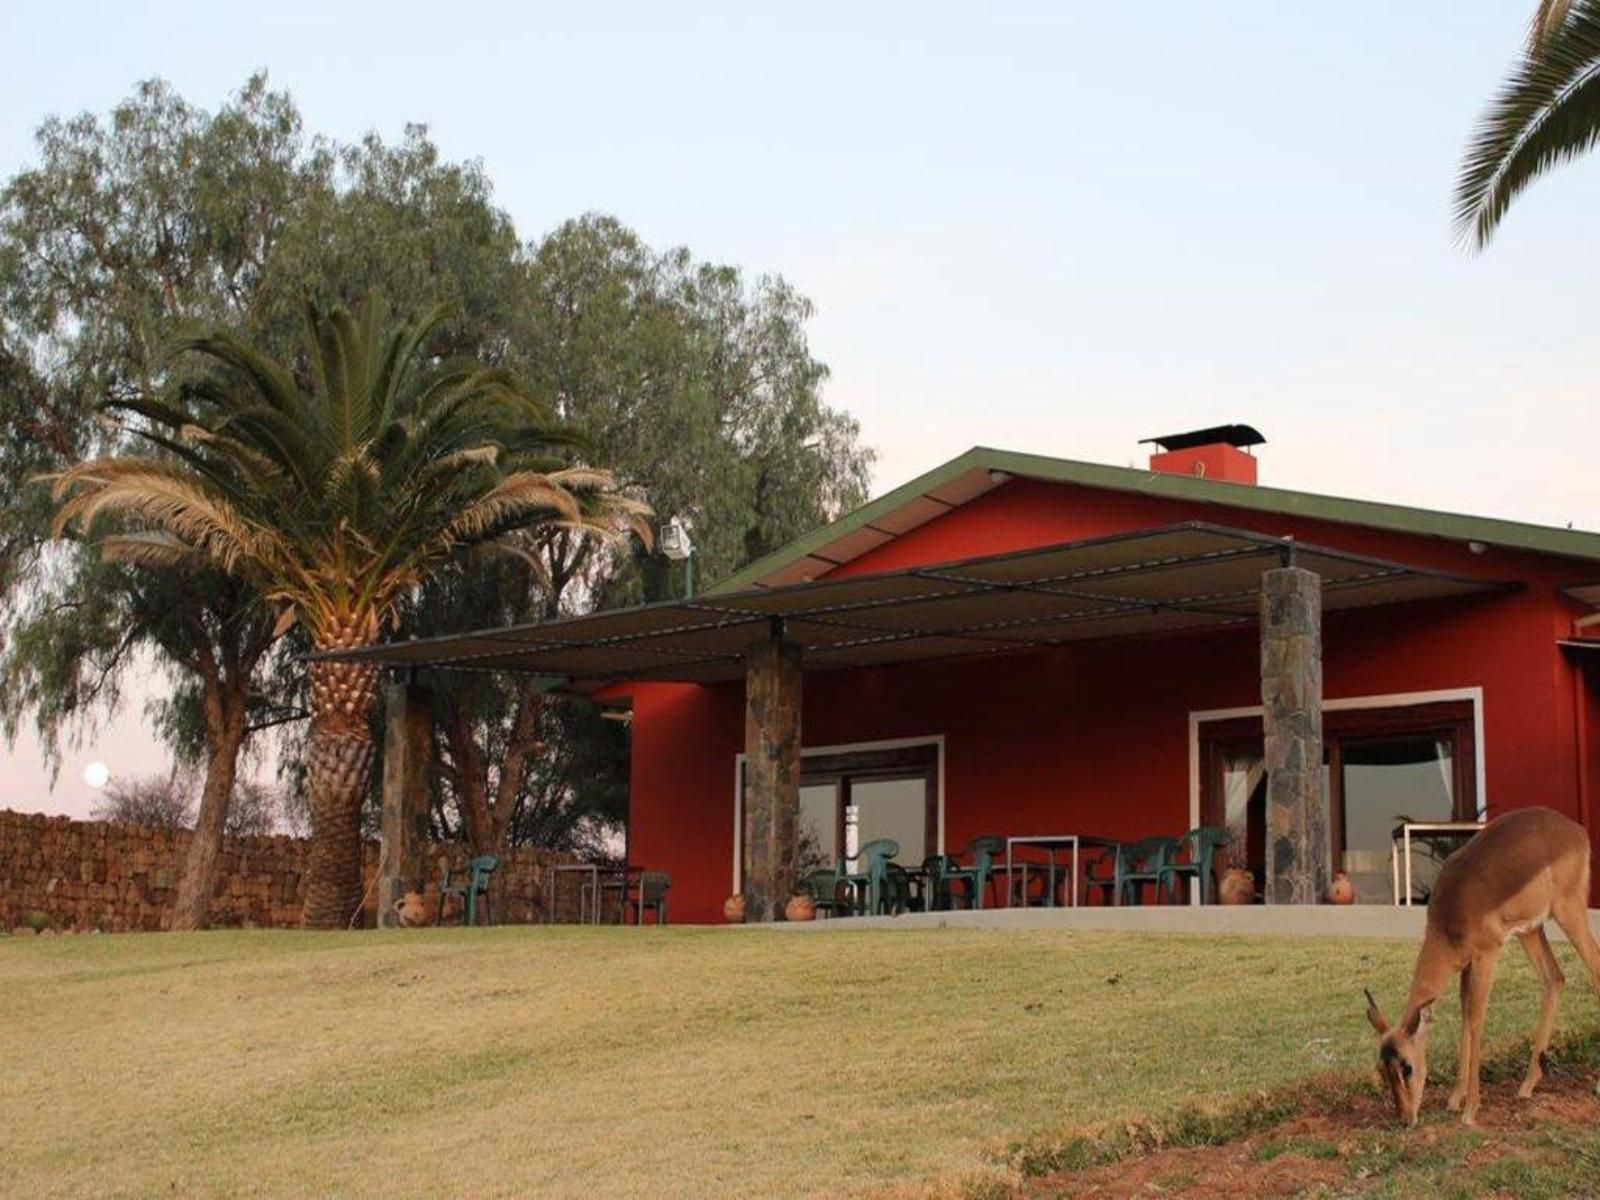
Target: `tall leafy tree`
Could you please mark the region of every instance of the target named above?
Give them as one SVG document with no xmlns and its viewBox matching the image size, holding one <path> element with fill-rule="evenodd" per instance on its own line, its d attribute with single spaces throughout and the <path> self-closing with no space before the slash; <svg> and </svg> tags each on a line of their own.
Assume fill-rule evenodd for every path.
<svg viewBox="0 0 1600 1200">
<path fill-rule="evenodd" d="M 1495 233 L 1514 199 L 1529 185 L 1556 167 L 1591 150 L 1600 139 L 1600 0 L 1542 0 L 1534 17 L 1528 40 L 1510 74 L 1478 123 L 1464 157 L 1456 189 L 1455 214 L 1458 231 L 1470 245 L 1481 249 Z"/>
<path fill-rule="evenodd" d="M 409 596 L 467 546 L 492 541 L 545 522 L 593 536 L 602 526 L 589 512 L 632 518 L 644 510 L 613 491 L 608 472 L 561 462 L 551 451 L 571 442 L 506 372 L 471 360 L 438 360 L 430 341 L 442 325 L 442 312 L 388 326 L 383 305 L 370 300 L 358 310 L 308 311 L 303 376 L 224 329 L 186 340 L 179 348 L 211 361 L 212 372 L 180 384 L 176 398 L 112 400 L 110 407 L 138 419 L 134 431 L 162 453 L 102 457 L 75 466 L 56 478 L 57 529 L 92 527 L 102 514 L 121 521 L 97 540 L 107 557 L 181 573 L 197 563 L 245 582 L 279 610 L 278 631 L 299 622 L 317 652 L 347 651 L 373 645 L 385 626 L 395 624 Z M 305 923 L 332 928 L 348 922 L 361 906 L 360 810 L 375 753 L 369 725 L 378 672 L 367 663 L 318 659 L 308 668 L 311 724 L 309 772 L 314 839 L 308 865 Z"/>
<path fill-rule="evenodd" d="M 274 616 L 250 587 L 197 573 L 160 574 L 50 541 L 48 493 L 25 482 L 38 474 L 128 447 L 128 429 L 95 415 L 101 400 L 154 398 L 172 385 L 171 340 L 198 325 L 224 323 L 278 356 L 296 351 L 304 296 L 332 305 L 377 287 L 407 311 L 449 301 L 456 315 L 439 333 L 440 350 L 503 358 L 525 278 L 524 254 L 509 220 L 491 204 L 489 183 L 478 166 L 444 162 L 419 126 L 390 146 L 374 136 L 348 147 L 307 135 L 293 101 L 257 77 L 214 113 L 198 109 L 159 81 L 145 84 L 107 116 L 50 119 L 38 131 L 38 164 L 14 176 L 0 192 L 0 615 L 0 718 L 9 737 L 30 719 L 50 749 L 123 701 L 125 682 L 164 684 L 157 728 L 178 755 L 206 769 L 196 835 L 180 880 L 175 925 L 203 924 L 240 752 L 257 732 L 300 709 L 299 677 L 270 635 Z"/>
<path fill-rule="evenodd" d="M 1 416 L 11 436 L 0 450 L 0 521 L 7 531 L 0 563 L 0 604 L 7 626 L 0 672 L 0 713 L 10 736 L 30 714 L 47 746 L 121 702 L 123 678 L 143 666 L 175 683 L 162 715 L 183 754 L 207 767 L 198 824 L 179 885 L 174 921 L 179 928 L 203 924 L 240 752 L 252 723 L 285 701 L 264 680 L 272 625 L 249 590 L 201 573 L 164 579 L 49 542 L 48 496 L 28 479 L 122 445 L 122 431 L 93 417 L 99 400 L 150 397 L 166 384 L 164 342 L 187 321 L 243 319 L 263 286 L 268 256 L 291 210 L 331 184 L 327 151 L 304 140 L 293 105 L 256 79 L 218 115 L 205 115 L 158 82 L 144 85 L 104 121 L 88 116 L 45 122 L 38 134 L 40 164 L 15 176 L 0 193 L 0 334 L 27 385 L 0 387 Z"/>
<path fill-rule="evenodd" d="M 242 746 L 304 708 L 303 673 L 292 666 L 287 639 L 269 640 L 277 614 L 248 583 L 104 560 L 78 544 L 50 544 L 48 491 L 20 486 L 28 477 L 129 448 L 129 426 L 96 416 L 100 400 L 168 395 L 191 356 L 173 361 L 167 347 L 197 326 L 224 324 L 283 362 L 299 352 L 303 296 L 330 307 L 379 289 L 403 312 L 447 301 L 453 314 L 435 333 L 433 349 L 509 369 L 555 412 L 590 435 L 593 460 L 619 466 L 628 494 L 657 495 L 656 508 L 694 521 L 699 577 L 711 580 L 860 500 L 870 462 L 851 420 L 820 402 L 826 372 L 805 344 L 809 305 L 780 279 L 747 280 L 736 269 L 698 262 L 685 250 L 654 251 L 612 218 L 587 216 L 524 246 L 478 164 L 443 161 L 421 127 L 408 127 L 401 141 L 338 145 L 307 134 L 293 101 L 258 77 L 212 113 L 197 109 L 160 82 L 143 85 L 108 116 L 50 120 L 39 131 L 39 162 L 0 191 L 0 721 L 11 735 L 29 718 L 50 746 L 125 699 L 125 684 L 152 670 L 162 685 L 158 731 L 179 755 L 208 770 L 178 924 L 203 922 L 215 850 L 239 756 L 228 751 L 233 721 L 208 722 L 208 713 L 244 711 Z M 440 830 L 478 840 L 589 846 L 599 824 L 621 818 L 626 790 L 625 728 L 516 680 L 440 679 Z M 434 579 L 408 627 L 434 632 L 583 611 L 601 605 L 675 594 L 682 572 L 639 544 L 630 555 L 597 554 L 589 538 L 561 529 L 521 535 L 516 546 Z"/>
<path fill-rule="evenodd" d="M 597 455 L 629 490 L 649 496 L 657 511 L 693 523 L 698 575 L 714 580 L 862 501 L 872 456 L 858 446 L 856 423 L 821 402 L 825 369 L 811 354 L 803 331 L 811 307 L 779 278 L 749 282 L 734 268 L 697 262 L 687 250 L 654 251 L 613 218 L 592 215 L 564 224 L 535 247 L 519 348 L 534 390 L 590 435 Z M 626 804 L 625 730 L 579 702 L 548 700 L 535 680 L 449 674 L 435 682 L 443 826 L 454 813 L 462 833 L 482 852 L 498 852 L 517 839 L 592 852 L 600 827 L 621 820 Z M 640 543 L 631 557 L 595 553 L 594 544 L 561 529 L 532 530 L 519 557 L 441 581 L 427 592 L 417 626 L 439 632 L 548 619 L 610 604 L 663 598 L 684 588 L 683 572 Z"/>
</svg>

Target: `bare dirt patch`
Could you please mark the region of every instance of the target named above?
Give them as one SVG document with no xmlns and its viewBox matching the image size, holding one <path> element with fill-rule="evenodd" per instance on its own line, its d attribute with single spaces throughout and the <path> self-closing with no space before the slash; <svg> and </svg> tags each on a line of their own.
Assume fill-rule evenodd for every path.
<svg viewBox="0 0 1600 1200">
<path fill-rule="evenodd" d="M 1468 1128 L 1442 1109 L 1448 1086 L 1432 1086 L 1422 1125 L 1408 1130 L 1397 1127 L 1386 1099 L 1373 1087 L 1304 1097 L 1300 1111 L 1273 1127 L 1223 1144 L 1146 1147 L 1094 1166 L 1048 1173 L 1027 1182 L 1021 1196 L 1123 1197 L 1170 1196 L 1235 1200 L 1244 1196 L 1360 1196 L 1376 1191 L 1399 1195 L 1427 1195 L 1446 1186 L 1470 1195 L 1523 1195 L 1526 1178 L 1529 1195 L 1593 1195 L 1600 1187 L 1600 1103 L 1592 1067 L 1555 1070 L 1530 1101 L 1516 1099 L 1517 1079 L 1486 1084 L 1476 1127 Z"/>
</svg>

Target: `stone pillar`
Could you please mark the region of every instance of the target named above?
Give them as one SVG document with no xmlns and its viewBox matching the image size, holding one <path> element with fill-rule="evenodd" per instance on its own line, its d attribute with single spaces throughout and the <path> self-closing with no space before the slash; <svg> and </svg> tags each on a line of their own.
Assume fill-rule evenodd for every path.
<svg viewBox="0 0 1600 1200">
<path fill-rule="evenodd" d="M 747 922 L 776 920 L 792 892 L 797 866 L 799 797 L 802 735 L 801 722 L 802 668 L 800 647 L 783 639 L 781 623 L 775 621 L 769 638 L 751 644 L 746 650 L 746 688 L 743 880 Z"/>
<path fill-rule="evenodd" d="M 397 925 L 393 907 L 406 891 L 421 887 L 427 875 L 421 852 L 429 837 L 428 810 L 433 744 L 431 697 L 428 690 L 413 683 L 395 683 L 384 690 L 385 723 L 381 831 L 385 849 L 377 887 L 377 921 L 380 928 Z"/>
<path fill-rule="evenodd" d="M 1322 719 L 1321 580 L 1317 574 L 1291 565 L 1264 572 L 1261 602 L 1261 690 L 1264 712 L 1265 760 L 1268 781 L 1266 804 L 1266 899 L 1268 903 L 1314 904 L 1322 902 L 1327 892 L 1329 865 L 1328 819 L 1322 784 Z"/>
</svg>

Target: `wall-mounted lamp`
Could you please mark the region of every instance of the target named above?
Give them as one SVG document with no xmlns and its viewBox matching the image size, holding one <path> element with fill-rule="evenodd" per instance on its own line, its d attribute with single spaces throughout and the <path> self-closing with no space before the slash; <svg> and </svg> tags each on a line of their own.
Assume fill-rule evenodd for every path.
<svg viewBox="0 0 1600 1200">
<path fill-rule="evenodd" d="M 661 529 L 660 544 L 662 552 L 670 561 L 682 561 L 685 565 L 685 598 L 692 598 L 694 594 L 693 546 L 687 524 L 680 518 L 672 517 Z"/>
</svg>

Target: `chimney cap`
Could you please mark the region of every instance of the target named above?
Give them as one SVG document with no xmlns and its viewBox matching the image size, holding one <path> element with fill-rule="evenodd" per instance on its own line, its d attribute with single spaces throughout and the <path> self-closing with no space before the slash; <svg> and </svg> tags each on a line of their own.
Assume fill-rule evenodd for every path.
<svg viewBox="0 0 1600 1200">
<path fill-rule="evenodd" d="M 1228 424 L 1187 432 L 1142 439 L 1140 444 L 1155 444 L 1165 451 L 1173 451 L 1218 443 L 1231 445 L 1241 449 L 1266 443 L 1266 438 L 1251 426 L 1242 424 Z"/>
</svg>

